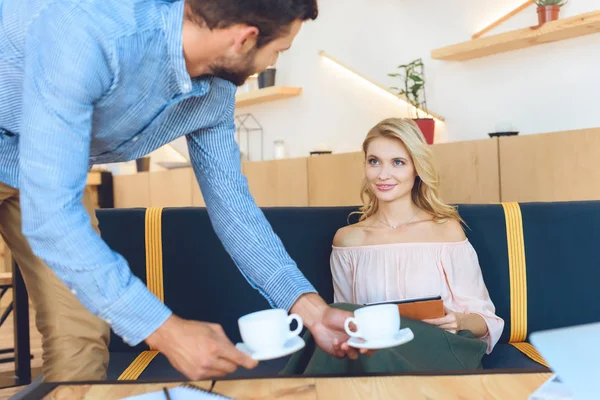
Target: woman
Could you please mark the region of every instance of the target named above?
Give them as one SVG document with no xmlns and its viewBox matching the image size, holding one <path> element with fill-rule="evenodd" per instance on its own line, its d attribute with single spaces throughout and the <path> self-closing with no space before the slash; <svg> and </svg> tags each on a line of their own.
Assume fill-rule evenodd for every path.
<svg viewBox="0 0 600 400">
<path fill-rule="evenodd" d="M 415 332 L 415 339 L 407 344 L 390 349 L 377 351 L 373 357 L 362 356 L 359 360 L 335 360 L 317 351 L 310 356 L 304 352 L 293 357 L 283 373 L 372 372 L 392 372 L 429 369 L 463 369 L 480 368 L 484 353 L 490 353 L 502 333 L 504 321 L 495 314 L 495 308 L 488 294 L 475 251 L 463 232 L 460 216 L 455 208 L 443 203 L 439 197 L 439 179 L 433 163 L 431 151 L 417 125 L 409 119 L 387 119 L 373 127 L 362 144 L 365 157 L 365 178 L 361 194 L 364 204 L 358 213 L 360 217 L 358 223 L 340 229 L 334 237 L 331 259 L 335 303 L 352 303 L 340 306 L 352 310 L 359 305 L 376 302 L 435 296 L 441 296 L 446 314 L 443 318 L 420 321 L 402 319 L 402 327 L 409 327 Z"/>
</svg>

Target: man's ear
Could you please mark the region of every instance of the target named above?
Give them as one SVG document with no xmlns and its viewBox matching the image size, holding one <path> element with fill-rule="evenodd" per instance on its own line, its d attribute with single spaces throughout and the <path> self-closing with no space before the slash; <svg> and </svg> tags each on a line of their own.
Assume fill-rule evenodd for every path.
<svg viewBox="0 0 600 400">
<path fill-rule="evenodd" d="M 257 27 L 246 25 L 239 25 L 235 27 L 234 41 L 233 46 L 235 51 L 244 54 L 256 46 L 259 34 L 259 31 Z"/>
</svg>

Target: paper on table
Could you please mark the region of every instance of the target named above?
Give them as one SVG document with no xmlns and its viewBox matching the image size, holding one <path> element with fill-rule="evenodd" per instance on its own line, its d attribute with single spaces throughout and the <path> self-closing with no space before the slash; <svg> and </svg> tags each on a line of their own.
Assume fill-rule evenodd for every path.
<svg viewBox="0 0 600 400">
<path fill-rule="evenodd" d="M 573 400 L 573 395 L 556 374 L 555 374 L 549 379 L 539 388 L 532 394 L 530 396 L 528 400 Z"/>
<path fill-rule="evenodd" d="M 171 400 L 232 400 L 232 399 L 213 393 L 207 392 L 189 387 L 179 386 L 177 387 L 168 389 L 169 395 Z M 166 400 L 166 395 L 162 390 L 160 391 L 148 393 L 125 398 L 121 400 Z"/>
</svg>

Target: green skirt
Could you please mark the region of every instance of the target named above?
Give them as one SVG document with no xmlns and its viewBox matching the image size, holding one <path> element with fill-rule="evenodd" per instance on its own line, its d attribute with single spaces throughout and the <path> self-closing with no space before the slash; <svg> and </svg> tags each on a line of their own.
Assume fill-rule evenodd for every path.
<svg viewBox="0 0 600 400">
<path fill-rule="evenodd" d="M 301 350 L 294 354 L 284 369 L 280 372 L 280 376 L 341 374 L 346 375 L 362 375 L 372 373 L 385 373 L 427 371 L 444 371 L 481 369 L 481 361 L 487 349 L 487 344 L 474 336 L 471 331 L 460 331 L 455 335 L 432 325 L 416 320 L 401 318 L 401 328 L 410 328 L 414 334 L 414 339 L 406 344 L 391 348 L 378 350 L 371 356 L 360 355 L 356 361 L 347 358 L 338 359 L 323 352 L 316 344 L 308 330 L 303 337 L 307 345 Z M 332 306 L 336 308 L 353 311 L 361 307 L 356 305 L 339 303 Z"/>
</svg>

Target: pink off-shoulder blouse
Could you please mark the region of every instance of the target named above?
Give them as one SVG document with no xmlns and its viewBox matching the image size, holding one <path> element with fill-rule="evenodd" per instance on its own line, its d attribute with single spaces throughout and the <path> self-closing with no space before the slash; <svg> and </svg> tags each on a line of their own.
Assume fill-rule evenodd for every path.
<svg viewBox="0 0 600 400">
<path fill-rule="evenodd" d="M 333 247 L 330 261 L 334 287 L 334 301 L 357 304 L 432 296 L 441 296 L 445 307 L 455 312 L 479 314 L 487 322 L 488 334 L 480 339 L 488 344 L 487 354 L 490 353 L 502 334 L 504 321 L 495 314 L 495 307 L 490 298 L 483 279 L 476 252 L 468 240 L 458 242 L 399 243 L 350 247 Z"/>
</svg>

